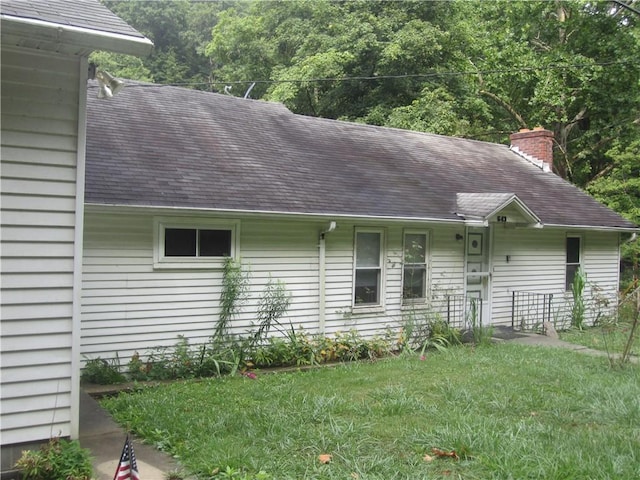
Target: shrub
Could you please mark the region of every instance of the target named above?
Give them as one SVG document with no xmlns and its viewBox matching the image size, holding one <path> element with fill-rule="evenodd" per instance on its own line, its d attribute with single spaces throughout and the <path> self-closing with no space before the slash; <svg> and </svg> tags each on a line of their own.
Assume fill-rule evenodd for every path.
<svg viewBox="0 0 640 480">
<path fill-rule="evenodd" d="M 121 383 L 126 381 L 126 377 L 120 372 L 120 363 L 116 354 L 116 358 L 110 360 L 106 360 L 99 357 L 91 359 L 87 361 L 81 375 L 81 382 L 105 385 Z"/>
<path fill-rule="evenodd" d="M 22 473 L 24 480 L 90 480 L 93 474 L 91 460 L 88 450 L 81 448 L 77 440 L 71 441 L 53 437 L 49 442 L 41 446 L 39 451 L 23 451 L 21 457 L 14 466 Z"/>
</svg>

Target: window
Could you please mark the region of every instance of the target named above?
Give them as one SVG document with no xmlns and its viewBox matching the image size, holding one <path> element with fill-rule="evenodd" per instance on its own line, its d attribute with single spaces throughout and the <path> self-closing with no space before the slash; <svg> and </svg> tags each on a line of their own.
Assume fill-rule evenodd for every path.
<svg viewBox="0 0 640 480">
<path fill-rule="evenodd" d="M 165 218 L 155 220 L 156 240 L 154 248 L 154 268 L 215 268 L 222 267 L 226 257 L 235 257 L 237 252 L 238 222 L 225 222 L 176 218 Z"/>
<path fill-rule="evenodd" d="M 403 285 L 402 290 L 403 300 L 407 301 L 416 300 L 424 300 L 426 297 L 427 273 L 427 233 L 422 233 L 406 232 L 404 235 L 403 272 Z"/>
<path fill-rule="evenodd" d="M 581 238 L 573 236 L 566 238 L 566 283 L 565 287 L 567 291 L 571 290 L 574 279 L 577 272 L 581 265 Z"/>
<path fill-rule="evenodd" d="M 372 306 L 381 305 L 382 264 L 382 232 L 378 231 L 356 231 L 355 254 L 355 265 L 354 306 Z"/>
<path fill-rule="evenodd" d="M 228 229 L 219 230 L 180 228 L 165 228 L 164 249 L 164 257 L 227 257 L 231 255 L 231 244 L 232 232 Z"/>
</svg>

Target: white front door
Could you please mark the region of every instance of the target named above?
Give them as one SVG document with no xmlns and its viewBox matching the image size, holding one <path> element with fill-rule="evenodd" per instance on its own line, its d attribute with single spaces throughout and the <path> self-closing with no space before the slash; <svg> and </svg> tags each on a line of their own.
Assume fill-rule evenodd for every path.
<svg viewBox="0 0 640 480">
<path fill-rule="evenodd" d="M 465 266 L 466 284 L 466 306 L 467 320 L 471 322 L 489 323 L 489 312 L 490 270 L 490 260 L 489 255 L 490 249 L 489 240 L 490 242 L 489 228 L 467 228 L 465 255 L 466 262 Z"/>
</svg>

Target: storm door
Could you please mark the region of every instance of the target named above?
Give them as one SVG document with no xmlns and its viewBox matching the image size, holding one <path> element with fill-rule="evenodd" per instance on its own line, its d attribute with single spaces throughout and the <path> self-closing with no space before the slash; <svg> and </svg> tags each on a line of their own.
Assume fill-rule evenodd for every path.
<svg viewBox="0 0 640 480">
<path fill-rule="evenodd" d="M 489 310 L 490 272 L 489 257 L 490 247 L 489 243 L 490 239 L 489 228 L 468 228 L 466 236 L 465 260 L 466 294 L 465 310 L 468 323 L 488 323 Z"/>
</svg>

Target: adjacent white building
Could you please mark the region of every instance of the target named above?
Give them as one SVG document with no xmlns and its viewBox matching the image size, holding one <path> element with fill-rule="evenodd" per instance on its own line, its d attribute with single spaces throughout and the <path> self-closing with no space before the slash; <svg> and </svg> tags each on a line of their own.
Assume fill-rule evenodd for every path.
<svg viewBox="0 0 640 480">
<path fill-rule="evenodd" d="M 86 125 L 87 57 L 94 49 L 139 55 L 149 54 L 152 44 L 95 0 L 3 0 L 0 8 L 1 30 L 1 111 L 2 115 L 1 162 L 1 275 L 1 414 L 2 472 L 10 469 L 21 450 L 57 435 L 77 437 L 80 357 L 80 309 Z"/>
</svg>

